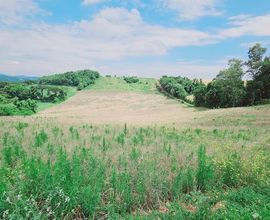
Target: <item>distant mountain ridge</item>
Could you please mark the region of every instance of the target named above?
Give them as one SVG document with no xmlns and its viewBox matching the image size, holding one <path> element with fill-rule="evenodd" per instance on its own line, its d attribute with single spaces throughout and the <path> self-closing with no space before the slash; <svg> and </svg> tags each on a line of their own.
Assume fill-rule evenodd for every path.
<svg viewBox="0 0 270 220">
<path fill-rule="evenodd" d="M 28 80 L 37 80 L 38 78 L 39 77 L 29 76 L 20 75 L 18 76 L 12 76 L 5 74 L 0 73 L 0 82 L 22 82 Z"/>
</svg>

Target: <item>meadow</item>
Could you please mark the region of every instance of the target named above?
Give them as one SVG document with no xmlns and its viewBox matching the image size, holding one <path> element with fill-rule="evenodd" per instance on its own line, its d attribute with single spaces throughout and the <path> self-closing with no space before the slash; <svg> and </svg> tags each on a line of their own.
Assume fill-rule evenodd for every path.
<svg viewBox="0 0 270 220">
<path fill-rule="evenodd" d="M 146 80 L 141 84 L 125 84 L 120 78 L 101 78 L 91 87 L 77 93 L 65 102 L 32 116 L 0 117 L 0 164 L 0 213 L 1 219 L 270 219 L 270 105 L 211 110 L 192 108 L 159 93 L 155 88 L 155 80 Z M 143 96 L 148 102 L 142 102 Z M 107 90 L 104 84 L 109 84 Z"/>
</svg>

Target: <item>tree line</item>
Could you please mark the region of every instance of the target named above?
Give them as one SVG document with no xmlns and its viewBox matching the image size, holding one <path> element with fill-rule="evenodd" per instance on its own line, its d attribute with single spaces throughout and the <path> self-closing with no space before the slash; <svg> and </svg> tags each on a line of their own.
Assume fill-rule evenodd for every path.
<svg viewBox="0 0 270 220">
<path fill-rule="evenodd" d="M 221 70 L 217 76 L 207 85 L 200 80 L 193 80 L 183 77 L 169 77 L 165 76 L 160 79 L 160 84 L 161 88 L 171 95 L 182 100 L 186 100 L 188 95 L 194 95 L 194 102 L 195 106 L 201 106 L 211 108 L 220 108 L 244 106 L 259 104 L 268 103 L 270 99 L 270 57 L 265 55 L 267 50 L 258 43 L 249 49 L 248 56 L 248 61 L 244 62 L 238 59 L 231 59 L 228 63 L 228 68 Z M 245 81 L 242 78 L 245 76 L 249 77 L 249 80 Z"/>
<path fill-rule="evenodd" d="M 34 84 L 35 85 L 29 85 L 26 83 L 0 83 L 0 116 L 7 115 L 30 115 L 36 112 L 38 106 L 38 102 L 45 102 L 52 103 L 62 101 L 66 99 L 67 94 L 66 89 L 60 87 Z"/>
<path fill-rule="evenodd" d="M 77 87 L 78 90 L 81 90 L 91 84 L 94 84 L 95 80 L 101 76 L 98 72 L 90 70 L 80 70 L 78 71 L 72 71 L 59 74 L 57 74 L 41 77 L 39 80 L 39 84 L 44 85 L 53 85 L 72 86 Z"/>
</svg>

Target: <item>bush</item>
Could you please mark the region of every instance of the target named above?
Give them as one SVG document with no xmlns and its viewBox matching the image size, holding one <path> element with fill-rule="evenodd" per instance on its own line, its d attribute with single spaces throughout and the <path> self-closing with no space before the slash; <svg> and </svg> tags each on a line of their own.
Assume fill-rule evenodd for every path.
<svg viewBox="0 0 270 220">
<path fill-rule="evenodd" d="M 15 100 L 15 104 L 16 106 L 23 115 L 29 115 L 36 112 L 37 108 L 37 102 L 35 100 L 27 99 L 28 100 L 16 101 Z"/>
<path fill-rule="evenodd" d="M 197 188 L 203 192 L 210 188 L 213 180 L 214 180 L 214 173 L 212 164 L 208 161 L 208 158 L 206 154 L 206 150 L 205 146 L 201 145 L 199 148 L 198 155 L 198 166 L 196 176 L 197 184 Z"/>
<path fill-rule="evenodd" d="M 180 99 L 191 102 L 185 98 L 189 95 L 192 95 L 197 88 L 202 84 L 202 82 L 195 79 L 193 81 L 185 77 L 179 77 L 181 76 L 176 77 L 172 77 L 164 76 L 160 79 L 160 85 L 162 90 L 163 90 L 174 97 Z"/>
<path fill-rule="evenodd" d="M 139 79 L 137 77 L 131 76 L 133 77 L 124 77 L 123 79 L 128 83 L 135 83 L 139 82 Z"/>
<path fill-rule="evenodd" d="M 17 106 L 12 103 L 8 103 L 10 104 L 0 104 L 0 116 L 6 116 L 17 115 L 19 112 L 17 108 Z"/>
<path fill-rule="evenodd" d="M 23 83 L 0 83 L 1 87 L 0 88 L 0 115 L 30 115 L 36 112 L 37 108 L 37 101 L 46 102 L 57 102 L 65 100 L 67 93 L 65 88 L 61 88 L 53 86 L 35 85 L 27 85 Z"/>
</svg>

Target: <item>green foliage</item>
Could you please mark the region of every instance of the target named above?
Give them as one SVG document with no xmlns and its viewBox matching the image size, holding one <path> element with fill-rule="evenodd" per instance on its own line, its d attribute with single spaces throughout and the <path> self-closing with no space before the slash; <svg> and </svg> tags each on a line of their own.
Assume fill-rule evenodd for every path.
<svg viewBox="0 0 270 220">
<path fill-rule="evenodd" d="M 252 80 L 247 81 L 247 92 L 246 103 L 251 105 L 255 104 L 262 103 L 266 100 L 270 100 L 270 57 L 264 57 L 265 51 L 266 53 L 266 48 L 262 48 L 260 44 L 257 44 L 249 49 L 249 59 L 247 63 L 246 64 L 249 69 L 248 70 L 252 77 Z"/>
<path fill-rule="evenodd" d="M 248 68 L 248 73 L 250 73 L 253 78 L 256 76 L 261 74 L 260 72 L 260 68 L 262 64 L 264 56 L 265 52 L 266 54 L 267 49 L 262 47 L 259 43 L 257 43 L 249 49 L 248 53 L 248 57 L 249 59 L 246 63 L 246 64 Z"/>
<path fill-rule="evenodd" d="M 128 83 L 138 83 L 139 81 L 138 77 L 133 76 L 131 77 L 123 77 L 124 80 Z"/>
<path fill-rule="evenodd" d="M 213 174 L 213 168 L 211 162 L 210 164 L 206 155 L 206 150 L 205 146 L 201 145 L 199 148 L 198 155 L 198 166 L 196 176 L 197 184 L 197 188 L 203 192 L 210 188 L 213 180 L 214 179 Z"/>
<path fill-rule="evenodd" d="M 94 84 L 86 88 L 88 89 L 98 91 L 100 90 L 105 91 L 126 91 L 143 92 L 147 93 L 151 92 L 151 93 L 156 91 L 156 81 L 155 79 L 147 78 L 139 78 L 139 82 L 137 83 L 126 83 L 126 81 L 124 81 L 123 77 L 100 77 Z"/>
<path fill-rule="evenodd" d="M 41 146 L 48 141 L 48 135 L 43 129 L 41 132 L 36 134 L 35 139 L 34 147 L 39 147 Z"/>
<path fill-rule="evenodd" d="M 198 79 L 192 80 L 191 80 L 185 77 L 179 77 L 181 76 L 176 77 L 172 77 L 164 76 L 160 79 L 161 92 L 163 90 L 167 93 L 174 97 L 187 101 L 189 101 L 185 98 L 189 95 L 192 95 L 197 88 L 202 84 L 202 82 L 197 80 Z"/>
<path fill-rule="evenodd" d="M 12 104 L 14 103 L 10 103 L 8 104 L 0 104 L 0 116 L 6 116 L 15 115 L 19 114 L 19 112 L 16 106 L 17 105 Z"/>
<path fill-rule="evenodd" d="M 207 86 L 205 84 L 201 83 L 194 91 L 193 93 L 194 95 L 194 102 L 195 106 L 205 106 L 206 100 L 205 96 L 207 92 Z"/>
<path fill-rule="evenodd" d="M 194 102 L 196 106 L 204 106 L 212 108 L 217 108 L 232 107 L 269 103 L 270 97 L 270 57 L 264 56 L 266 52 L 266 48 L 261 47 L 259 43 L 250 48 L 248 54 L 249 60 L 244 64 L 248 67 L 247 73 L 251 74 L 252 80 L 247 81 L 245 86 L 242 78 L 245 74 L 242 68 L 243 62 L 237 59 L 233 59 L 229 61 L 229 68 L 222 70 L 210 84 L 206 87 L 202 86 L 195 90 L 194 95 Z"/>
<path fill-rule="evenodd" d="M 267 219 L 270 213 L 270 161 L 268 144 L 269 128 L 249 125 L 245 128 L 224 129 L 224 124 L 219 127 L 194 127 L 185 129 L 173 127 L 150 126 L 141 128 L 137 126 L 84 125 L 60 126 L 55 122 L 49 121 L 21 122 L 5 119 L 0 128 L 0 219 L 113 219 L 254 219 Z M 198 143 L 202 143 L 197 150 Z M 26 138 L 22 135 L 23 131 Z"/>
<path fill-rule="evenodd" d="M 240 176 L 242 169 L 242 165 L 240 156 L 236 153 L 232 153 L 234 154 L 229 155 L 227 159 L 222 163 L 218 166 L 221 171 L 222 175 L 220 178 L 223 184 L 229 187 L 236 187 L 240 182 Z"/>
<path fill-rule="evenodd" d="M 195 183 L 194 178 L 194 172 L 192 169 L 188 168 L 184 169 L 181 169 L 174 179 L 173 184 L 173 194 L 175 198 L 179 197 L 184 193 L 189 193 L 194 190 Z"/>
<path fill-rule="evenodd" d="M 77 87 L 78 90 L 80 90 L 86 87 L 91 84 L 94 84 L 95 80 L 100 77 L 100 74 L 98 72 L 90 70 L 81 70 L 79 71 L 73 72 L 69 72 L 58 74 L 51 75 L 49 76 L 45 76 L 39 79 L 39 84 L 53 85 L 72 86 L 73 86 Z"/>
<path fill-rule="evenodd" d="M 16 131 L 21 131 L 26 128 L 27 128 L 29 124 L 28 123 L 20 122 L 14 127 L 18 130 Z"/>
<path fill-rule="evenodd" d="M 195 106 L 205 106 L 211 108 L 221 108 L 242 106 L 244 102 L 246 95 L 246 89 L 242 80 L 244 73 L 242 69 L 242 63 L 240 60 L 234 59 L 229 61 L 229 68 L 221 71 L 213 81 L 207 85 L 207 87 L 201 85 L 194 93 L 195 99 Z"/>
<path fill-rule="evenodd" d="M 19 111 L 20 111 L 20 114 L 25 115 L 31 115 L 31 114 L 36 112 L 37 108 L 37 103 L 36 101 L 31 99 L 26 99 L 28 100 L 17 101 L 17 99 L 14 103 Z"/>
<path fill-rule="evenodd" d="M 53 103 L 63 101 L 66 99 L 67 94 L 66 89 L 58 87 L 51 86 L 37 85 L 28 85 L 24 83 L 0 83 L 0 116 L 11 115 L 30 115 L 37 112 L 38 102 Z"/>
<path fill-rule="evenodd" d="M 96 208 L 101 198 L 101 194 L 104 184 L 104 168 L 101 162 L 92 156 L 88 151 L 82 150 L 73 154 L 72 159 L 68 159 L 65 151 L 60 150 L 56 157 L 55 163 L 51 163 L 50 161 L 44 162 L 38 158 L 27 157 L 23 158 L 18 155 L 12 158 L 13 153 L 11 149 L 7 149 L 5 153 L 6 157 L 5 161 L 8 162 L 6 166 L 10 166 L 10 161 L 16 162 L 13 166 L 16 172 L 7 173 L 3 173 L 3 178 L 7 180 L 5 187 L 7 191 L 1 195 L 1 208 L 0 206 L 1 217 L 8 219 L 15 218 L 29 219 L 68 218 L 76 218 L 80 211 L 86 217 L 93 217 Z M 21 175 L 17 176 L 18 171 Z M 10 185 L 11 181 L 13 186 Z"/>
</svg>

